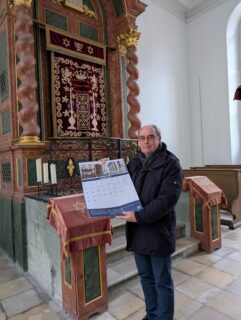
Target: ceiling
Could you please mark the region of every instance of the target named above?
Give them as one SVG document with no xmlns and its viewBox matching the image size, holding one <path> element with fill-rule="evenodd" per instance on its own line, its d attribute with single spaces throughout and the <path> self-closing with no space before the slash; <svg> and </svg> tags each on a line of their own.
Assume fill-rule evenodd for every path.
<svg viewBox="0 0 241 320">
<path fill-rule="evenodd" d="M 202 5 L 206 3 L 207 2 L 209 1 L 203 0 L 176 0 L 178 1 L 183 4 L 183 5 L 189 9 L 194 8 L 194 7 Z"/>
<path fill-rule="evenodd" d="M 209 10 L 214 7 L 227 0 L 152 0 L 152 1 L 161 6 L 188 20 L 188 19 L 194 17 L 192 16 L 198 15 L 202 12 Z M 146 0 L 146 4 L 147 3 L 149 2 Z"/>
<path fill-rule="evenodd" d="M 195 15 L 199 13 L 204 10 L 208 10 L 224 1 L 225 0 L 175 0 L 175 2 L 179 5 L 181 4 L 182 7 L 184 7 L 185 14 L 186 18 L 190 18 L 190 17 Z"/>
<path fill-rule="evenodd" d="M 192 18 L 202 13 L 212 9 L 213 8 L 226 1 L 227 0 L 153 0 L 151 1 L 158 5 L 165 8 L 170 11 L 174 14 L 187 21 Z M 144 0 L 145 3 L 148 4 L 148 0 Z"/>
</svg>

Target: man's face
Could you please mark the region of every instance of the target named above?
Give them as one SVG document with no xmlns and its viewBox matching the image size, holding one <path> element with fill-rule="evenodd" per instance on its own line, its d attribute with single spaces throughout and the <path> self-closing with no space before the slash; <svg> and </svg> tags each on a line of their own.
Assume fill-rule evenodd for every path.
<svg viewBox="0 0 241 320">
<path fill-rule="evenodd" d="M 158 147 L 160 143 L 160 137 L 158 136 L 157 135 L 153 127 L 149 126 L 146 126 L 142 128 L 139 133 L 139 147 L 146 157 L 153 153 Z"/>
</svg>

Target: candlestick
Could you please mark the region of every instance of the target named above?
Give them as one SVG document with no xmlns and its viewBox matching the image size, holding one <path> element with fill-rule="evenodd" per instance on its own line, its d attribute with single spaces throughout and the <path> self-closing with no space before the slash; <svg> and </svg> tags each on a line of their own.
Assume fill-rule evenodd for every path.
<svg viewBox="0 0 241 320">
<path fill-rule="evenodd" d="M 49 174 L 48 163 L 43 163 L 43 175 L 44 183 L 49 183 Z"/>
<path fill-rule="evenodd" d="M 50 166 L 51 179 L 51 183 L 53 184 L 57 184 L 57 180 L 56 169 L 56 165 L 52 163 Z"/>
<path fill-rule="evenodd" d="M 38 183 L 42 182 L 42 162 L 41 158 L 37 159 L 36 160 L 36 168 L 37 178 L 37 182 L 40 182 Z"/>
</svg>

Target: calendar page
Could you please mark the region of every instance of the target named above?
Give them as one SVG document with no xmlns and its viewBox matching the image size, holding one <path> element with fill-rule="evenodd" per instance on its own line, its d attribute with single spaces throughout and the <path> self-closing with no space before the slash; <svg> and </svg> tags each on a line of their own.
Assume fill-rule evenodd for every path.
<svg viewBox="0 0 241 320">
<path fill-rule="evenodd" d="M 94 217 L 99 216 L 114 216 L 123 214 L 123 211 L 131 211 L 129 210 L 140 211 L 142 206 L 123 159 L 117 159 L 115 160 L 110 160 L 103 163 L 99 161 L 85 162 L 79 163 L 80 172 L 83 189 L 87 208 L 90 216 Z"/>
</svg>

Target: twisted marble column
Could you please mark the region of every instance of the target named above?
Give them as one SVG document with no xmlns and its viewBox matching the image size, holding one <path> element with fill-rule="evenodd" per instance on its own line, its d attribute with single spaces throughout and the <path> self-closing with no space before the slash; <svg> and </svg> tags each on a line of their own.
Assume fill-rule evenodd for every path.
<svg viewBox="0 0 241 320">
<path fill-rule="evenodd" d="M 16 68 L 18 77 L 21 83 L 17 91 L 17 95 L 22 106 L 22 107 L 18 114 L 19 123 L 23 130 L 19 143 L 35 144 L 40 142 L 39 137 L 40 129 L 37 122 L 38 104 L 36 98 L 36 92 L 37 84 L 35 76 L 35 67 L 36 61 L 34 57 L 34 42 L 32 25 L 33 25 L 31 14 L 31 0 L 15 0 L 13 4 L 14 6 L 14 13 L 16 18 L 15 27 L 15 31 L 17 38 L 15 45 L 16 53 L 19 59 Z"/>
<path fill-rule="evenodd" d="M 128 132 L 129 137 L 134 139 L 138 137 L 137 133 L 141 126 L 141 123 L 137 115 L 140 111 L 140 104 L 137 98 L 140 92 L 139 87 L 137 83 L 138 77 L 139 79 L 139 74 L 138 70 L 136 66 L 138 62 L 138 58 L 136 54 L 136 48 L 134 45 L 130 45 L 132 46 L 127 47 L 127 51 L 126 56 L 128 60 L 128 63 L 126 68 L 129 75 L 129 77 L 127 80 L 127 86 L 129 90 L 128 96 L 127 97 L 127 101 L 130 107 L 128 114 L 128 119 L 130 123 L 130 126 Z"/>
<path fill-rule="evenodd" d="M 139 94 L 139 87 L 137 81 L 139 77 L 139 73 L 137 67 L 138 62 L 138 58 L 136 54 L 136 46 L 139 39 L 140 33 L 135 30 L 130 29 L 128 33 L 119 35 L 117 39 L 118 46 L 119 50 L 122 54 L 126 54 L 126 57 L 128 61 L 126 67 L 129 77 L 127 80 L 127 86 L 129 90 L 127 100 L 129 107 L 128 118 L 130 125 L 128 132 L 129 137 L 132 139 L 136 139 L 138 136 L 138 131 L 141 127 L 141 123 L 137 115 L 140 111 L 140 104 L 137 98 Z"/>
</svg>

